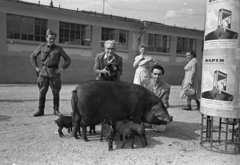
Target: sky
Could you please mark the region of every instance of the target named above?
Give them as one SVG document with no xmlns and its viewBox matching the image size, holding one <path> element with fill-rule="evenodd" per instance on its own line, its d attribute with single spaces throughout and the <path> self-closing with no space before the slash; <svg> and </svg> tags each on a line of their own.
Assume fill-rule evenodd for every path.
<svg viewBox="0 0 240 165">
<path fill-rule="evenodd" d="M 90 11 L 107 14 L 137 19 L 139 19 L 142 21 L 147 21 L 167 24 L 168 25 L 174 25 L 179 27 L 194 28 L 200 30 L 204 30 L 204 22 L 206 7 L 206 0 L 52 0 L 54 7 L 59 7 L 68 9 L 79 10 L 83 10 Z M 28 2 L 37 3 L 40 1 L 41 4 L 48 5 L 50 4 L 51 0 L 21 0 Z"/>
</svg>

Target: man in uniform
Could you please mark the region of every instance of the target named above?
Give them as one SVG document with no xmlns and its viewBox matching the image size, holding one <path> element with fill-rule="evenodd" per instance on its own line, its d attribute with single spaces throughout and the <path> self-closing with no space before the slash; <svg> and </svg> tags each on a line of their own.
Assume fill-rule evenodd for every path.
<svg viewBox="0 0 240 165">
<path fill-rule="evenodd" d="M 158 65 L 154 65 L 151 70 L 151 79 L 149 80 L 143 81 L 141 85 L 148 89 L 152 92 L 160 99 L 161 99 L 165 107 L 168 108 L 169 106 L 169 101 L 170 89 L 170 85 L 162 81 L 163 73 L 164 75 L 164 70 L 162 66 Z M 154 130 L 158 131 L 157 128 L 158 127 L 154 125 L 152 126 Z M 162 131 L 161 131 L 162 133 L 165 129 Z"/>
<path fill-rule="evenodd" d="M 46 39 L 47 43 L 45 44 L 40 44 L 38 48 L 30 55 L 30 60 L 33 67 L 36 71 L 38 76 L 37 81 L 37 82 L 39 89 L 39 103 L 38 110 L 33 116 L 35 117 L 44 115 L 44 112 L 46 96 L 49 86 L 51 87 L 53 95 L 53 105 L 54 115 L 60 115 L 59 108 L 59 93 L 61 89 L 61 78 L 60 80 L 61 72 L 64 70 L 69 66 L 71 62 L 70 58 L 60 46 L 55 45 L 55 41 L 57 34 L 55 33 L 50 29 L 48 29 L 46 33 Z M 42 63 L 42 67 L 39 67 L 37 63 L 37 59 L 38 55 L 40 55 Z M 58 65 L 61 57 L 63 58 L 65 62 L 61 68 L 60 69 Z"/>
<path fill-rule="evenodd" d="M 116 42 L 113 40 L 108 40 L 104 42 L 105 48 L 105 52 L 103 53 L 97 54 L 95 59 L 94 72 L 97 75 L 96 80 L 117 81 L 119 81 L 122 74 L 123 69 L 122 68 L 122 57 L 119 56 L 115 54 L 116 48 Z"/>
</svg>

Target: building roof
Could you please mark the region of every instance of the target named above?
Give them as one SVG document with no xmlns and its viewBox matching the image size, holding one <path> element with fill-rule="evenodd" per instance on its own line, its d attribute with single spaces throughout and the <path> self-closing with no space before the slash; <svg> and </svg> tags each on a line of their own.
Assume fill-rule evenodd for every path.
<svg viewBox="0 0 240 165">
<path fill-rule="evenodd" d="M 39 0 L 39 3 L 38 4 L 29 2 L 27 2 L 20 0 L 0 0 L 1 1 L 5 1 L 14 3 L 18 3 L 26 5 L 35 6 L 46 8 L 52 8 L 54 10 L 62 10 L 64 11 L 77 13 L 86 15 L 94 17 L 98 17 L 114 19 L 119 20 L 131 22 L 140 23 L 145 23 L 157 26 L 163 26 L 171 28 L 183 29 L 192 31 L 203 32 L 201 33 L 205 32 L 203 30 L 199 30 L 195 28 L 195 29 L 183 27 L 179 27 L 174 25 L 174 26 L 161 23 L 149 21 L 146 20 L 142 21 L 140 19 L 136 19 L 132 18 L 124 17 L 113 15 L 106 14 L 102 13 L 99 13 L 91 11 L 79 10 L 78 9 L 76 10 L 67 9 L 58 7 L 50 6 L 50 4 L 48 5 L 43 5 Z"/>
</svg>

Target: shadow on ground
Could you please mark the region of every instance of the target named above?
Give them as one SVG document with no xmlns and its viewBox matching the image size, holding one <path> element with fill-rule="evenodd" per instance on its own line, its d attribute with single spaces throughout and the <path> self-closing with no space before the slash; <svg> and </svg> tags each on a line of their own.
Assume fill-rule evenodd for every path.
<svg viewBox="0 0 240 165">
<path fill-rule="evenodd" d="M 147 135 L 151 137 L 160 136 L 162 136 L 172 138 L 177 138 L 183 140 L 193 140 L 198 139 L 198 138 L 200 135 L 196 133 L 196 130 L 200 130 L 201 129 L 201 125 L 197 123 L 190 123 L 174 121 L 168 125 L 167 124 L 167 128 L 164 133 L 158 132 L 156 132 L 150 129 L 147 130 Z"/>
<path fill-rule="evenodd" d="M 11 116 L 0 115 L 0 121 L 9 121 L 11 117 Z"/>
<path fill-rule="evenodd" d="M 11 103 L 18 102 L 22 103 L 23 102 L 30 102 L 34 101 L 35 102 L 39 100 L 37 99 L 14 99 L 16 100 L 10 99 L 6 99 L 4 100 L 0 100 L 0 102 L 10 102 Z M 61 101 L 68 101 L 71 99 L 61 99 Z M 46 99 L 46 101 L 53 101 L 53 99 Z"/>
</svg>

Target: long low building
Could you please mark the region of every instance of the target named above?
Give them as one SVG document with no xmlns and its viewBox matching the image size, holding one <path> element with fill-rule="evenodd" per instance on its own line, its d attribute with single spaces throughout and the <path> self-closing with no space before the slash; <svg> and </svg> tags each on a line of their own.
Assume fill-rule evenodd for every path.
<svg viewBox="0 0 240 165">
<path fill-rule="evenodd" d="M 109 15 L 86 11 L 70 10 L 56 7 L 24 2 L 17 0 L 0 0 L 0 18 L 1 22 L 0 27 L 0 83 L 36 83 L 36 74 L 30 63 L 29 56 L 37 48 L 40 43 L 45 42 L 46 29 L 50 28 L 57 33 L 56 44 L 62 46 L 66 52 L 71 57 L 72 62 L 68 69 L 62 73 L 62 83 L 78 83 L 96 78 L 93 72 L 94 61 L 96 54 L 104 51 L 104 41 L 111 39 L 117 41 L 117 50 L 116 54 L 120 55 L 123 59 L 123 74 L 121 78 L 122 81 L 132 82 L 135 71 L 133 64 L 135 56 L 139 54 L 138 48 L 141 43 L 148 45 L 148 54 L 155 58 L 159 64 L 163 66 L 165 70 L 164 80 L 172 85 L 180 85 L 184 75 L 184 65 L 187 63 L 185 55 L 187 51 L 195 50 L 197 54 L 197 58 L 201 60 L 203 52 L 203 39 L 204 33 L 202 30 L 192 29 L 166 25 L 159 23 Z M 38 62 L 41 66 L 40 58 Z"/>
</svg>

